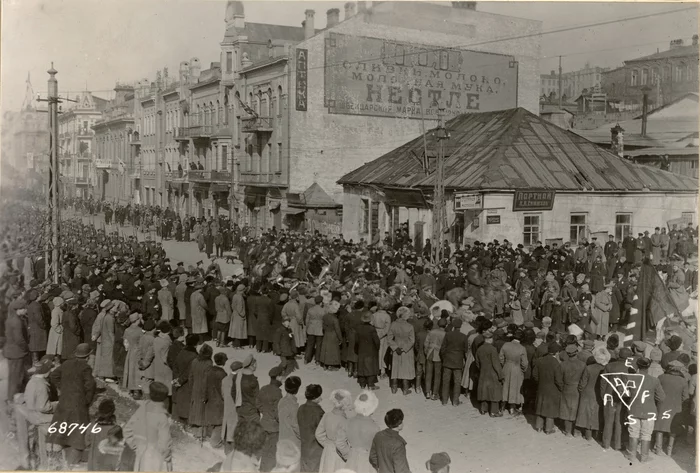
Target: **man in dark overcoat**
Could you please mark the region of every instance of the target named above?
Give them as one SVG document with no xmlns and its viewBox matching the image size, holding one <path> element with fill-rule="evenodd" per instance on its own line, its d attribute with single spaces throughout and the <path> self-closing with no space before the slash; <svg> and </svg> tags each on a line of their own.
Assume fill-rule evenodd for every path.
<svg viewBox="0 0 700 473">
<path fill-rule="evenodd" d="M 355 341 L 354 350 L 357 355 L 357 369 L 358 381 L 361 388 L 368 388 L 372 390 L 378 389 L 376 384 L 379 373 L 379 348 L 380 342 L 376 330 L 371 324 L 371 312 L 364 312 L 361 316 L 361 324 L 355 328 Z"/>
<path fill-rule="evenodd" d="M 573 435 L 573 424 L 576 419 L 578 408 L 580 395 L 579 390 L 579 383 L 586 367 L 586 363 L 578 358 L 578 348 L 574 343 L 566 346 L 565 353 L 567 357 L 561 364 L 563 381 L 559 418 L 564 420 L 564 435 Z"/>
<path fill-rule="evenodd" d="M 315 434 L 317 428 L 324 415 L 324 410 L 319 404 L 322 400 L 322 389 L 320 385 L 311 384 L 306 387 L 305 393 L 306 403 L 300 406 L 297 412 L 301 444 L 301 456 L 300 471 L 309 472 L 319 472 L 321 457 L 324 449 L 317 440 Z"/>
<path fill-rule="evenodd" d="M 550 434 L 555 432 L 554 425 L 554 420 L 559 414 L 560 409 L 561 393 L 563 386 L 563 378 L 562 369 L 557 357 L 561 347 L 556 343 L 553 342 L 548 345 L 548 354 L 539 358 L 535 361 L 532 376 L 537 386 L 536 409 L 536 417 L 535 430 L 541 432 L 544 425 L 545 434 Z"/>
<path fill-rule="evenodd" d="M 604 421 L 603 432 L 602 445 L 604 449 L 609 449 L 612 443 L 612 448 L 619 451 L 622 447 L 622 425 L 621 421 L 622 403 L 613 387 L 607 382 L 600 382 L 601 396 L 603 403 L 603 417 Z M 632 350 L 624 347 L 618 350 L 617 347 L 619 342 L 617 336 L 613 335 L 607 340 L 607 348 L 611 355 L 611 359 L 601 374 L 614 373 L 634 373 L 633 369 L 625 365 L 627 358 L 633 356 Z"/>
<path fill-rule="evenodd" d="M 174 387 L 173 392 L 173 408 L 172 412 L 174 417 L 186 422 L 189 416 L 192 386 L 189 380 L 190 365 L 197 357 L 196 347 L 200 336 L 193 334 L 188 334 L 185 340 L 185 348 L 180 351 L 177 356 L 172 367 Z"/>
<path fill-rule="evenodd" d="M 450 386 L 452 383 L 451 399 L 453 405 L 459 405 L 459 396 L 461 388 L 461 381 L 468 349 L 468 339 L 467 335 L 461 332 L 462 319 L 456 318 L 452 322 L 453 330 L 445 334 L 440 350 L 440 357 L 442 361 L 443 372 L 442 373 L 442 391 L 441 396 L 442 404 L 446 405 L 450 396 Z"/>
<path fill-rule="evenodd" d="M 270 343 L 272 336 L 272 332 L 271 321 L 275 310 L 274 305 L 269 295 L 269 288 L 265 286 L 260 289 L 260 293 L 255 299 L 255 303 L 253 308 L 255 320 L 255 330 L 256 350 L 259 352 L 270 352 Z"/>
<path fill-rule="evenodd" d="M 80 463 L 83 452 L 86 448 L 85 435 L 78 429 L 61 429 L 63 422 L 68 426 L 75 423 L 79 425 L 87 425 L 90 421 L 89 409 L 94 399 L 96 391 L 96 384 L 90 367 L 86 361 L 90 353 L 90 346 L 86 343 L 81 343 L 76 348 L 73 354 L 73 358 L 67 360 L 57 368 L 52 371 L 49 378 L 52 384 L 59 390 L 59 400 L 52 419 L 52 423 L 57 430 L 53 433 L 49 433 L 46 441 L 64 447 L 65 460 L 70 468 Z"/>
<path fill-rule="evenodd" d="M 497 350 L 493 343 L 494 335 L 489 331 L 485 331 L 484 336 L 485 342 L 476 350 L 475 362 L 479 372 L 479 377 L 477 387 L 477 400 L 481 403 L 480 408 L 482 416 L 488 411 L 491 417 L 501 417 L 500 407 L 500 403 L 503 399 L 503 389 L 502 382 L 504 375 Z"/>
</svg>

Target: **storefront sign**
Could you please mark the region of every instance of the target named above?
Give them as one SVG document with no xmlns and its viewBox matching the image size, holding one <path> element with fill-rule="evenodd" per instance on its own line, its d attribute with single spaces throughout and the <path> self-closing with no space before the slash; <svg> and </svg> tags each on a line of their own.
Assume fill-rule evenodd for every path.
<svg viewBox="0 0 700 473">
<path fill-rule="evenodd" d="M 487 215 L 486 220 L 487 225 L 497 225 L 501 223 L 501 216 L 499 215 Z"/>
<path fill-rule="evenodd" d="M 483 206 L 483 196 L 480 194 L 472 194 L 465 193 L 461 194 L 455 194 L 454 201 L 454 210 L 460 210 L 481 209 Z"/>
<path fill-rule="evenodd" d="M 529 190 L 525 191 L 514 191 L 513 211 L 537 211 L 552 210 L 555 196 L 555 191 L 549 190 Z"/>
<path fill-rule="evenodd" d="M 446 118 L 469 112 L 497 111 L 517 107 L 518 64 L 511 56 L 391 41 L 382 39 L 329 33 L 325 40 L 325 75 L 324 104 L 332 114 L 363 115 L 419 119 L 423 118 L 436 119 L 439 107 L 444 107 Z"/>
<path fill-rule="evenodd" d="M 308 79 L 307 75 L 308 63 L 308 49 L 296 49 L 296 66 L 295 64 L 296 72 L 296 111 L 307 111 L 307 93 Z"/>
</svg>

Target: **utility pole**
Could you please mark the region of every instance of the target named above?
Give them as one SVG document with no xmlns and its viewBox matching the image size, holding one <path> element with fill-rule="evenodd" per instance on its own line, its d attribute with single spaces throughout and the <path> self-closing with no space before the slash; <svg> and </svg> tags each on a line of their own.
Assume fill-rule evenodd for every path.
<svg viewBox="0 0 700 473">
<path fill-rule="evenodd" d="M 433 230 L 432 234 L 434 251 L 431 256 L 434 263 L 439 262 L 442 251 L 443 230 L 442 225 L 445 218 L 445 199 L 444 176 L 444 141 L 449 138 L 449 134 L 445 128 L 444 123 L 444 109 L 441 105 L 438 111 L 438 126 L 435 132 L 438 142 L 438 154 L 435 173 L 435 181 L 433 201 Z"/>
<path fill-rule="evenodd" d="M 59 175 L 58 138 L 58 106 L 59 102 L 57 81 L 56 77 L 57 72 L 51 63 L 51 68 L 47 71 L 50 76 L 48 83 L 48 97 L 50 136 L 49 194 L 48 209 L 50 217 L 49 234 L 47 239 L 46 262 L 46 278 L 51 277 L 56 285 L 59 281 L 60 237 L 59 238 L 60 226 Z"/>
<path fill-rule="evenodd" d="M 48 102 L 50 147 L 47 204 L 48 217 L 46 223 L 45 254 L 45 279 L 52 278 L 54 283 L 59 284 L 60 268 L 60 206 L 59 193 L 60 173 L 58 143 L 58 125 L 59 104 L 66 100 L 73 102 L 78 102 L 77 100 L 65 99 L 60 98 L 58 94 L 58 85 L 56 77 L 57 72 L 51 62 L 51 68 L 47 71 L 50 76 L 48 83 L 48 95 L 46 99 L 37 98 L 38 102 Z"/>
<path fill-rule="evenodd" d="M 561 62 L 562 56 L 559 56 L 559 60 L 558 79 L 558 91 L 559 105 L 559 109 L 563 108 L 562 107 L 562 64 Z"/>
</svg>

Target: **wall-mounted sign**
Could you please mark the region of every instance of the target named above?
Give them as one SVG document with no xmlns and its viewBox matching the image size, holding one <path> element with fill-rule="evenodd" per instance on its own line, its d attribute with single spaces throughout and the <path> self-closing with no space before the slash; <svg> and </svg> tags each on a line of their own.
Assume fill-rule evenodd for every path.
<svg viewBox="0 0 700 473">
<path fill-rule="evenodd" d="M 436 119 L 440 106 L 444 107 L 446 119 L 465 113 L 495 111 L 517 107 L 518 64 L 511 56 L 449 48 L 445 48 L 392 41 L 382 39 L 329 33 L 325 40 L 325 68 L 324 106 L 333 114 L 363 115 L 419 119 L 423 118 Z"/>
<path fill-rule="evenodd" d="M 481 209 L 483 206 L 483 197 L 481 194 L 465 193 L 459 193 L 454 195 L 454 210 L 462 210 Z"/>
<path fill-rule="evenodd" d="M 296 111 L 307 111 L 307 93 L 308 79 L 307 75 L 308 65 L 308 49 L 296 49 L 295 59 L 296 77 Z"/>
<path fill-rule="evenodd" d="M 501 223 L 501 216 L 499 215 L 487 215 L 486 220 L 487 225 L 497 225 Z"/>
<path fill-rule="evenodd" d="M 517 190 L 514 192 L 513 211 L 537 211 L 552 210 L 555 196 L 555 191 L 551 190 Z"/>
</svg>

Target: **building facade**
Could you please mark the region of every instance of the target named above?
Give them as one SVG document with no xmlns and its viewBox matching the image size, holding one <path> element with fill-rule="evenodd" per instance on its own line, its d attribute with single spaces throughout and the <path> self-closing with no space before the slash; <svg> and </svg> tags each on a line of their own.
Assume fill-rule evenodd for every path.
<svg viewBox="0 0 700 473">
<path fill-rule="evenodd" d="M 131 174 L 134 167 L 134 158 L 131 144 L 134 128 L 134 87 L 130 85 L 118 84 L 115 88 L 115 98 L 107 104 L 100 120 L 96 121 L 92 128 L 94 132 L 96 182 L 93 196 L 97 199 L 124 204 L 133 203 L 135 190 Z"/>
<path fill-rule="evenodd" d="M 342 175 L 378 157 L 435 125 L 439 108 L 444 107 L 446 119 L 461 113 L 510 108 L 520 106 L 537 113 L 539 108 L 540 82 L 539 67 L 531 58 L 540 56 L 541 22 L 485 13 L 460 4 L 448 6 L 419 2 L 373 2 L 369 9 L 360 1 L 356 14 L 352 3 L 345 11 L 345 20 L 340 22 L 338 9 L 328 10 L 326 17 L 327 28 L 321 34 L 314 34 L 296 46 L 291 83 L 289 146 L 290 152 L 290 193 L 301 193 L 315 182 L 339 203 L 342 199 L 342 188 L 336 182 Z M 314 12 L 308 10 L 305 26 L 313 26 Z M 505 36 L 528 36 L 523 39 L 494 41 Z M 480 44 L 471 50 L 461 50 L 459 45 Z"/>
<path fill-rule="evenodd" d="M 632 107 L 641 108 L 643 97 L 643 89 L 648 88 L 648 104 L 651 109 L 673 102 L 687 93 L 698 93 L 698 66 L 699 56 L 698 35 L 694 35 L 691 44 L 685 44 L 681 39 L 671 41 L 668 50 L 659 52 L 646 56 L 625 61 L 622 67 L 603 73 L 602 86 L 610 99 L 620 103 L 622 107 Z"/>
<path fill-rule="evenodd" d="M 646 166 L 637 165 L 520 108 L 507 111 L 460 116 L 445 124 L 451 136 L 445 145 L 451 152 L 445 162 L 446 238 L 451 244 L 509 239 L 514 245 L 521 243 L 528 247 L 539 241 L 580 244 L 596 235 L 601 242 L 612 234 L 619 242 L 626 236 L 649 231 L 679 217 L 697 223 L 697 180 Z M 432 199 L 435 172 L 425 173 L 418 162 L 410 158 L 411 152 L 423 147 L 422 136 L 341 177 L 340 183 L 344 186 L 343 235 L 347 239 L 377 242 L 387 231 L 391 234 L 401 225 L 408 225 L 410 235 L 418 250 L 433 233 Z M 429 147 L 436 147 L 436 140 L 430 132 L 426 138 Z"/>
<path fill-rule="evenodd" d="M 102 116 L 102 112 L 108 104 L 107 100 L 97 97 L 86 91 L 77 95 L 75 105 L 59 114 L 59 158 L 62 187 L 64 196 L 72 196 L 87 198 L 93 195 L 93 190 L 97 177 L 94 160 L 94 137 L 95 133 L 92 127 Z"/>
<path fill-rule="evenodd" d="M 603 73 L 608 70 L 607 68 L 595 67 L 590 66 L 590 64 L 586 64 L 584 68 L 574 71 L 563 73 L 562 76 L 563 83 L 562 90 L 570 100 L 575 100 L 585 91 L 590 92 L 594 89 L 601 87 L 602 77 Z"/>
<path fill-rule="evenodd" d="M 549 98 L 559 98 L 559 75 L 553 70 L 548 74 L 544 74 L 540 75 L 540 97 Z M 562 95 L 566 95 L 567 86 L 567 82 L 562 74 L 562 87 L 561 85 Z M 568 94 L 566 98 L 571 98 Z"/>
</svg>

